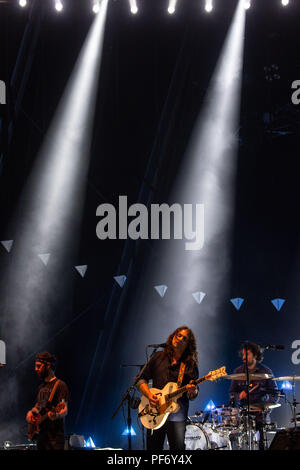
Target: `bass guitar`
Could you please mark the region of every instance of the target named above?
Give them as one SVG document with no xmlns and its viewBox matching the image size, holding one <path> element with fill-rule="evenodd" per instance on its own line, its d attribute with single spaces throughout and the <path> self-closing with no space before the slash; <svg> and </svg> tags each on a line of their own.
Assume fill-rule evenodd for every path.
<svg viewBox="0 0 300 470">
<path fill-rule="evenodd" d="M 153 407 L 146 396 L 142 395 L 138 415 L 144 427 L 155 430 L 163 426 L 170 413 L 176 413 L 179 409 L 179 405 L 176 400 L 187 391 L 187 385 L 179 388 L 175 382 L 168 382 L 162 390 L 154 388 L 150 389 L 151 393 L 155 395 L 159 398 L 159 404 L 157 407 Z M 214 381 L 227 375 L 225 365 L 217 370 L 211 371 L 206 375 L 193 381 L 195 385 L 199 384 L 206 381 Z"/>
</svg>

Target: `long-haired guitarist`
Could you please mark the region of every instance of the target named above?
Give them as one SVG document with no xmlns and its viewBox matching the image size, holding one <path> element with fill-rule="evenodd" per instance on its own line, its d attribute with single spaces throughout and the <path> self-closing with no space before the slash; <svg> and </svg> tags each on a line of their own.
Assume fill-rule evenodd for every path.
<svg viewBox="0 0 300 470">
<path fill-rule="evenodd" d="M 26 419 L 28 423 L 28 437 L 33 440 L 36 440 L 38 450 L 63 450 L 65 441 L 64 430 L 64 418 L 67 414 L 68 410 L 69 392 L 66 383 L 56 377 L 55 372 L 56 360 L 55 356 L 48 352 L 41 352 L 36 356 L 35 365 L 35 371 L 40 379 L 43 381 L 38 390 L 35 406 L 27 413 Z"/>
<path fill-rule="evenodd" d="M 186 326 L 181 326 L 174 331 L 168 338 L 164 350 L 158 351 L 153 355 L 143 373 L 137 385 L 140 391 L 149 401 L 150 405 L 154 407 L 158 405 L 159 401 L 159 395 L 153 394 L 148 386 L 148 381 L 153 380 L 153 388 L 161 389 L 170 382 L 174 382 L 179 386 L 187 386 L 187 390 L 177 401 L 179 407 L 178 411 L 169 414 L 165 424 L 157 429 L 151 430 L 147 429 L 147 449 L 152 451 L 163 450 L 165 438 L 167 435 L 170 451 L 186 449 L 184 440 L 185 436 L 186 422 L 188 414 L 189 400 L 197 398 L 198 388 L 191 382 L 198 378 L 198 359 L 196 342 L 195 337 L 191 329 Z"/>
</svg>

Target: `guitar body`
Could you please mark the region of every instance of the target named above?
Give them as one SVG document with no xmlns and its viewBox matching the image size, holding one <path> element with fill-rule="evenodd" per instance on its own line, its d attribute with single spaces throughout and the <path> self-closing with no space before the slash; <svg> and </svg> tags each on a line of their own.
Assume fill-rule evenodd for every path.
<svg viewBox="0 0 300 470">
<path fill-rule="evenodd" d="M 33 441 L 37 436 L 39 432 L 39 426 L 47 417 L 47 409 L 44 409 L 42 414 L 41 412 L 35 415 L 35 421 L 32 423 L 28 423 L 28 439 Z"/>
<path fill-rule="evenodd" d="M 169 382 L 162 390 L 154 388 L 150 389 L 151 393 L 155 395 L 159 398 L 159 406 L 156 408 L 151 406 L 148 399 L 143 394 L 139 407 L 139 415 L 142 423 L 145 428 L 149 429 L 158 429 L 163 426 L 167 419 L 170 413 L 178 412 L 179 406 L 177 403 L 177 398 L 169 399 L 168 395 L 178 390 L 177 384 L 173 382 Z"/>
<path fill-rule="evenodd" d="M 148 398 L 142 395 L 138 411 L 139 411 L 138 415 L 144 427 L 154 430 L 162 427 L 166 421 L 170 413 L 178 412 L 179 406 L 176 400 L 187 391 L 187 386 L 185 386 L 178 388 L 177 384 L 173 382 L 168 382 L 162 390 L 151 388 L 150 391 L 159 398 L 159 405 L 156 407 L 151 406 Z M 208 380 L 210 381 L 214 381 L 227 375 L 225 366 L 210 372 L 206 375 L 193 381 L 194 384 L 196 385 Z"/>
<path fill-rule="evenodd" d="M 32 440 L 36 439 L 39 432 L 39 427 L 42 422 L 48 418 L 48 411 L 52 411 L 56 413 L 58 413 L 65 407 L 65 403 L 61 401 L 56 407 L 48 408 L 43 408 L 37 415 L 36 413 L 35 419 L 33 423 L 28 423 L 28 439 L 34 441 Z"/>
</svg>

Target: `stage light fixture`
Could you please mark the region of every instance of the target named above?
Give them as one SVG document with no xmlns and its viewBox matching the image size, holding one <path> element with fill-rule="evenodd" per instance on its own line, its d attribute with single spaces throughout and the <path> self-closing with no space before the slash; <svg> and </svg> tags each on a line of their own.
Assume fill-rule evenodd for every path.
<svg viewBox="0 0 300 470">
<path fill-rule="evenodd" d="M 286 6 L 289 5 L 289 0 L 281 0 L 282 6 Z"/>
<path fill-rule="evenodd" d="M 174 14 L 176 9 L 177 0 L 169 0 L 168 13 L 170 14 Z"/>
<path fill-rule="evenodd" d="M 94 448 L 96 447 L 93 440 L 91 436 L 85 441 L 85 443 L 84 447 L 89 448 Z"/>
<path fill-rule="evenodd" d="M 57 12 L 61 12 L 63 9 L 63 5 L 61 1 L 62 0 L 55 0 L 55 8 Z"/>
<path fill-rule="evenodd" d="M 129 0 L 130 8 L 130 10 L 132 14 L 136 14 L 138 13 L 138 9 L 137 5 L 136 0 Z"/>
<path fill-rule="evenodd" d="M 93 5 L 92 9 L 95 14 L 97 14 L 100 10 L 100 1 L 98 0 L 93 0 Z"/>
<path fill-rule="evenodd" d="M 130 434 L 132 436 L 136 436 L 136 433 L 132 425 L 130 428 L 130 431 L 128 427 L 128 425 L 123 432 L 122 435 L 124 436 L 128 436 Z"/>
<path fill-rule="evenodd" d="M 292 384 L 288 381 L 284 381 L 282 384 L 280 389 L 283 390 L 291 390 L 293 389 Z"/>
<path fill-rule="evenodd" d="M 215 409 L 216 407 L 213 401 L 211 400 L 210 400 L 205 407 L 205 411 L 211 411 Z"/>
<path fill-rule="evenodd" d="M 27 0 L 19 0 L 19 4 L 23 9 L 27 4 Z"/>
<path fill-rule="evenodd" d="M 209 13 L 213 10 L 213 0 L 206 0 L 205 3 L 205 11 Z"/>
</svg>

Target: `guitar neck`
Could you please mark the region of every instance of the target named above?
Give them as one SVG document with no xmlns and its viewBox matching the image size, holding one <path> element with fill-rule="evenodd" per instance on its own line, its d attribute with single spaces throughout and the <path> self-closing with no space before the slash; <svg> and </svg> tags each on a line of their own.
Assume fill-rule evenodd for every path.
<svg viewBox="0 0 300 470">
<path fill-rule="evenodd" d="M 169 394 L 168 396 L 171 400 L 171 398 L 176 398 L 176 397 L 181 395 L 187 391 L 187 386 L 184 386 L 180 388 Z M 209 379 L 207 375 L 202 377 L 195 380 L 194 381 L 194 385 L 199 384 Z"/>
</svg>

